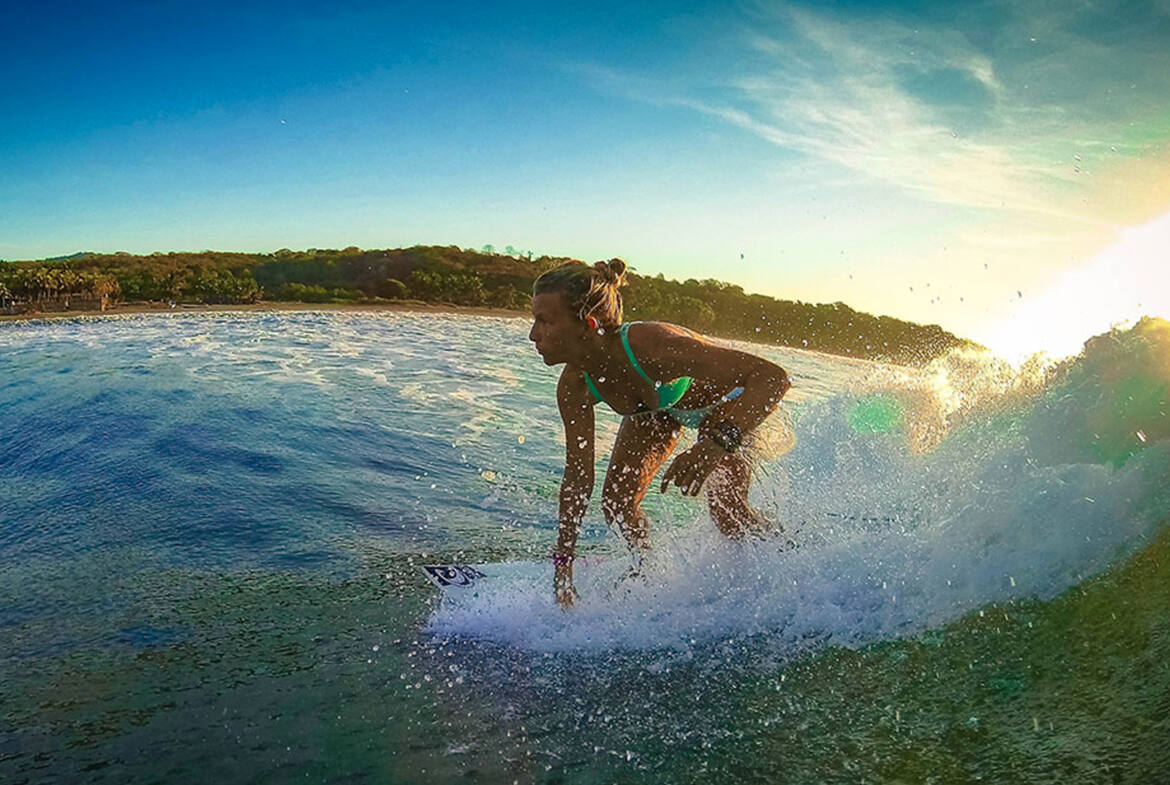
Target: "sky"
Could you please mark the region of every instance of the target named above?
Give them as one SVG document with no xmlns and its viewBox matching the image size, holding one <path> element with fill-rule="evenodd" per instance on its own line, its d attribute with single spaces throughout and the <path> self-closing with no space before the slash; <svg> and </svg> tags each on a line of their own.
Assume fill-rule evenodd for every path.
<svg viewBox="0 0 1170 785">
<path fill-rule="evenodd" d="M 1144 313 L 1170 318 L 1170 36 L 1170 0 L 1135 2 L 624 2 L 559 9 L 544 3 L 200 3 L 160 1 L 148 3 L 24 3 L 8 8 L 0 44 L 0 259 L 44 258 L 78 252 L 399 247 L 422 244 L 506 248 L 588 260 L 622 256 L 641 274 L 729 281 L 779 299 L 847 303 L 856 309 L 939 325 L 1015 358 L 1031 351 L 1074 352 L 1086 337 Z"/>
</svg>

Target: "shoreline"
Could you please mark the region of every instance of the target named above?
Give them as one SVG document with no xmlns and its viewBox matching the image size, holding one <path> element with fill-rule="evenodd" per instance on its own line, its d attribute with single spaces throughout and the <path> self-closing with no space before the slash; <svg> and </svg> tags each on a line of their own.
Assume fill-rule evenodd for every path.
<svg viewBox="0 0 1170 785">
<path fill-rule="evenodd" d="M 390 312 L 408 312 L 520 319 L 531 320 L 531 314 L 521 311 L 485 306 L 464 306 L 447 303 L 431 303 L 415 300 L 404 300 L 378 303 L 308 303 L 288 301 L 276 301 L 248 304 L 177 304 L 173 308 L 163 303 L 137 302 L 127 304 L 103 311 L 95 310 L 54 311 L 35 314 L 0 314 L 0 328 L 9 323 L 79 319 L 98 319 L 145 314 L 218 313 L 270 313 L 310 311 L 367 313 Z M 760 346 L 829 357 L 866 366 L 873 364 L 886 365 L 898 365 L 890 361 L 826 352 L 818 350 L 780 344 L 759 344 Z M 718 340 L 753 343 L 745 339 L 718 337 Z"/>
<path fill-rule="evenodd" d="M 143 314 L 197 313 L 216 312 L 281 312 L 314 311 L 367 312 L 400 311 L 430 313 L 444 313 L 464 315 L 528 319 L 530 314 L 522 311 L 483 306 L 465 306 L 443 303 L 430 303 L 414 300 L 374 303 L 312 303 L 275 301 L 249 304 L 176 304 L 173 308 L 163 303 L 129 303 L 102 311 L 98 310 L 79 310 L 39 312 L 35 314 L 0 314 L 0 323 L 85 318 L 96 318 Z"/>
</svg>

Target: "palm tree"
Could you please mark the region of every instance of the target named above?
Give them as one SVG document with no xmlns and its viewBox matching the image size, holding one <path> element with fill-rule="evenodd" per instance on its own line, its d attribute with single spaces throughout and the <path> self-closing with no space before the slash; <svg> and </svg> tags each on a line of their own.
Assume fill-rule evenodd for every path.
<svg viewBox="0 0 1170 785">
<path fill-rule="evenodd" d="M 116 296 L 120 292 L 120 288 L 117 279 L 112 276 L 106 275 L 99 275 L 95 277 L 93 288 L 94 295 L 99 297 L 101 302 L 101 310 L 105 311 L 111 297 Z"/>
</svg>

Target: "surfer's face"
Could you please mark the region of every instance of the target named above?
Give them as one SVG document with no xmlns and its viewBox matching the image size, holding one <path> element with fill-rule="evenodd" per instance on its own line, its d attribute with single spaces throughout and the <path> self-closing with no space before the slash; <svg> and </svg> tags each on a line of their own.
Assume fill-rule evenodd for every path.
<svg viewBox="0 0 1170 785">
<path fill-rule="evenodd" d="M 585 328 L 583 324 L 570 310 L 565 296 L 557 291 L 535 295 L 532 301 L 532 309 L 534 320 L 529 337 L 547 365 L 553 365 L 569 361 L 566 351 L 578 341 Z"/>
</svg>

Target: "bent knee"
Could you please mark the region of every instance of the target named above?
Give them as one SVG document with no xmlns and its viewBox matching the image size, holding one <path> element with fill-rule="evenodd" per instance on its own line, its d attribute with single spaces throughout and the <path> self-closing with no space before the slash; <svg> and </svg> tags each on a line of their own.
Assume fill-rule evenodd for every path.
<svg viewBox="0 0 1170 785">
<path fill-rule="evenodd" d="M 634 504 L 622 499 L 611 498 L 602 500 L 602 509 L 607 525 L 614 526 L 624 529 L 628 526 L 637 522 L 641 517 L 640 505 Z"/>
</svg>

